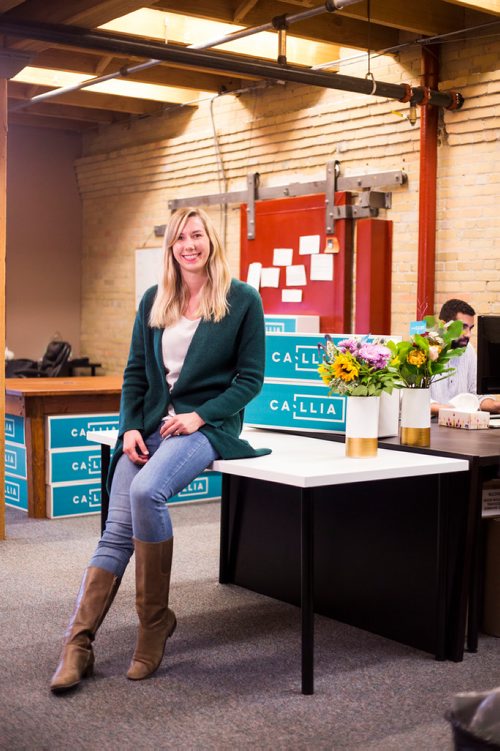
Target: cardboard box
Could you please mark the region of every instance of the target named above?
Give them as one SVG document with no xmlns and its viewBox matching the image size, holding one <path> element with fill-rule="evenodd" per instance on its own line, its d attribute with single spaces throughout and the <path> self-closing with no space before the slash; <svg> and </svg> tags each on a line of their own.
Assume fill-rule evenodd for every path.
<svg viewBox="0 0 500 751">
<path fill-rule="evenodd" d="M 104 431 L 118 428 L 119 416 L 116 412 L 111 414 L 95 414 L 52 416 L 46 417 L 46 445 L 48 449 L 83 448 L 88 448 L 86 436 L 87 431 L 94 430 Z"/>
<path fill-rule="evenodd" d="M 439 410 L 438 424 L 447 427 L 453 427 L 472 430 L 483 429 L 488 429 L 490 416 L 489 413 L 480 411 L 472 412 L 467 412 L 454 409 L 443 408 Z"/>
<path fill-rule="evenodd" d="M 322 361 L 322 354 L 317 345 L 325 343 L 325 334 L 321 333 L 266 333 L 266 342 L 265 378 L 309 380 L 321 383 L 318 367 Z M 351 336 L 347 334 L 336 334 L 331 337 L 335 344 Z M 384 339 L 398 340 L 402 337 L 390 337 L 386 335 Z M 367 341 L 373 341 L 374 336 L 367 336 Z"/>
<path fill-rule="evenodd" d="M 26 448 L 23 446 L 5 441 L 4 459 L 5 475 L 14 476 L 21 478 L 27 478 L 27 467 Z"/>
<path fill-rule="evenodd" d="M 9 414 L 5 414 L 5 440 L 11 443 L 15 443 L 24 446 L 25 444 L 25 421 L 24 417 Z"/>
<path fill-rule="evenodd" d="M 27 479 L 13 477 L 6 475 L 4 484 L 5 494 L 5 505 L 17 508 L 24 511 L 28 511 L 28 484 Z"/>
<path fill-rule="evenodd" d="M 100 480 L 52 484 L 46 486 L 46 503 L 47 517 L 51 519 L 100 513 L 101 509 L 101 485 Z"/>
<path fill-rule="evenodd" d="M 101 513 L 101 484 L 100 479 L 53 483 L 46 486 L 47 516 L 52 519 Z M 221 473 L 207 470 L 201 474 L 185 488 L 169 500 L 169 504 L 219 499 L 221 495 L 222 479 Z"/>
<path fill-rule="evenodd" d="M 245 424 L 252 427 L 276 428 L 283 430 L 291 430 L 345 433 L 346 397 L 334 394 L 329 396 L 327 387 L 320 380 L 310 381 L 265 379 L 263 387 L 259 395 L 250 402 L 245 409 Z M 392 395 L 383 395 L 381 402 L 381 412 L 379 420 L 379 437 L 396 436 L 398 431 L 399 392 L 395 389 Z"/>
<path fill-rule="evenodd" d="M 101 451 L 100 446 L 94 445 L 94 447 L 75 449 L 71 449 L 51 450 L 46 452 L 46 479 L 49 484 L 64 483 L 69 483 L 77 481 L 85 481 L 100 480 L 101 474 Z"/>
<path fill-rule="evenodd" d="M 496 636 L 500 636 L 500 516 L 487 521 L 485 568 L 484 597 L 483 620 L 483 632 Z"/>
<path fill-rule="evenodd" d="M 264 314 L 266 332 L 274 333 L 295 332 L 319 332 L 320 328 L 320 317 L 317 315 L 294 315 Z"/>
</svg>

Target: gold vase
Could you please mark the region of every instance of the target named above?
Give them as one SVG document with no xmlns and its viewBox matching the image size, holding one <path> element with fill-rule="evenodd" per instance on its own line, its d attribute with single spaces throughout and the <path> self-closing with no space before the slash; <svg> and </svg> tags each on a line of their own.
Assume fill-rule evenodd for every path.
<svg viewBox="0 0 500 751">
<path fill-rule="evenodd" d="M 375 396 L 365 397 L 347 396 L 345 455 L 349 457 L 372 457 L 377 455 L 378 447 L 378 427 L 380 398 Z"/>
</svg>

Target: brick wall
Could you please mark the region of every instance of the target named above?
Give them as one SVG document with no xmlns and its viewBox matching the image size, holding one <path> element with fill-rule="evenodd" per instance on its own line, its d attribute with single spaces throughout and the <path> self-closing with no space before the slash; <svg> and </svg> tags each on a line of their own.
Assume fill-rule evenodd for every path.
<svg viewBox="0 0 500 751">
<path fill-rule="evenodd" d="M 339 158 L 343 175 L 405 169 L 409 178 L 407 186 L 393 190 L 393 208 L 385 214 L 394 221 L 392 333 L 407 333 L 407 322 L 415 317 L 416 303 L 418 219 L 419 122 L 413 127 L 393 111 L 407 115 L 408 105 L 375 97 L 290 84 L 272 85 L 239 96 L 218 97 L 213 104 L 213 124 L 208 100 L 194 109 L 174 108 L 156 117 L 108 127 L 86 138 L 84 156 L 76 164 L 84 212 L 82 312 L 82 350 L 104 364 L 109 373 L 123 370 L 134 313 L 134 257 L 136 248 L 158 246 L 152 227 L 167 222 L 169 199 L 219 192 L 220 183 L 213 134 L 214 124 L 219 140 L 228 190 L 244 190 L 248 172 L 260 172 L 262 185 L 280 185 L 295 181 L 324 180 L 326 161 Z M 467 99 L 461 112 L 443 112 L 440 132 L 437 222 L 436 309 L 449 296 L 465 296 L 481 313 L 500 313 L 499 212 L 496 205 L 500 179 L 493 163 L 499 158 L 500 44 L 483 40 L 475 43 L 447 44 L 442 48 L 442 88 L 457 88 Z M 370 64 L 377 80 L 419 83 L 420 56 L 417 50 L 405 50 L 397 58 L 375 57 Z M 239 208 L 231 205 L 227 212 L 226 242 L 234 275 L 239 273 Z M 342 68 L 342 74 L 363 77 L 366 71 L 366 58 Z M 210 211 L 217 222 L 223 215 L 217 206 Z"/>
</svg>

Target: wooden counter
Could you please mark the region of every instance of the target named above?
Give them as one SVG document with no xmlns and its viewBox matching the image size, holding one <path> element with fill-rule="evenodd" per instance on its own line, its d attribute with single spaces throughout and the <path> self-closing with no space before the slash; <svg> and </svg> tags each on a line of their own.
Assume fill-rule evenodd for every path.
<svg viewBox="0 0 500 751">
<path fill-rule="evenodd" d="M 45 457 L 46 447 L 45 418 L 50 415 L 61 415 L 119 412 L 122 376 L 69 377 L 67 378 L 14 378 L 6 379 L 6 413 L 25 418 L 27 458 L 28 502 L 28 515 L 37 518 L 46 518 L 46 480 Z"/>
</svg>

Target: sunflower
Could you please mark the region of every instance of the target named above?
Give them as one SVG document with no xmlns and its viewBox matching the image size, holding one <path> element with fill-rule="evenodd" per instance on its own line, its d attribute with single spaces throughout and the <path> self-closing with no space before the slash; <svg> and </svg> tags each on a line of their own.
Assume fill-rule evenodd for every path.
<svg viewBox="0 0 500 751">
<path fill-rule="evenodd" d="M 350 382 L 359 376 L 359 369 L 356 364 L 348 354 L 340 354 L 334 359 L 333 366 L 334 377 L 342 380 L 346 382 Z"/>
</svg>

